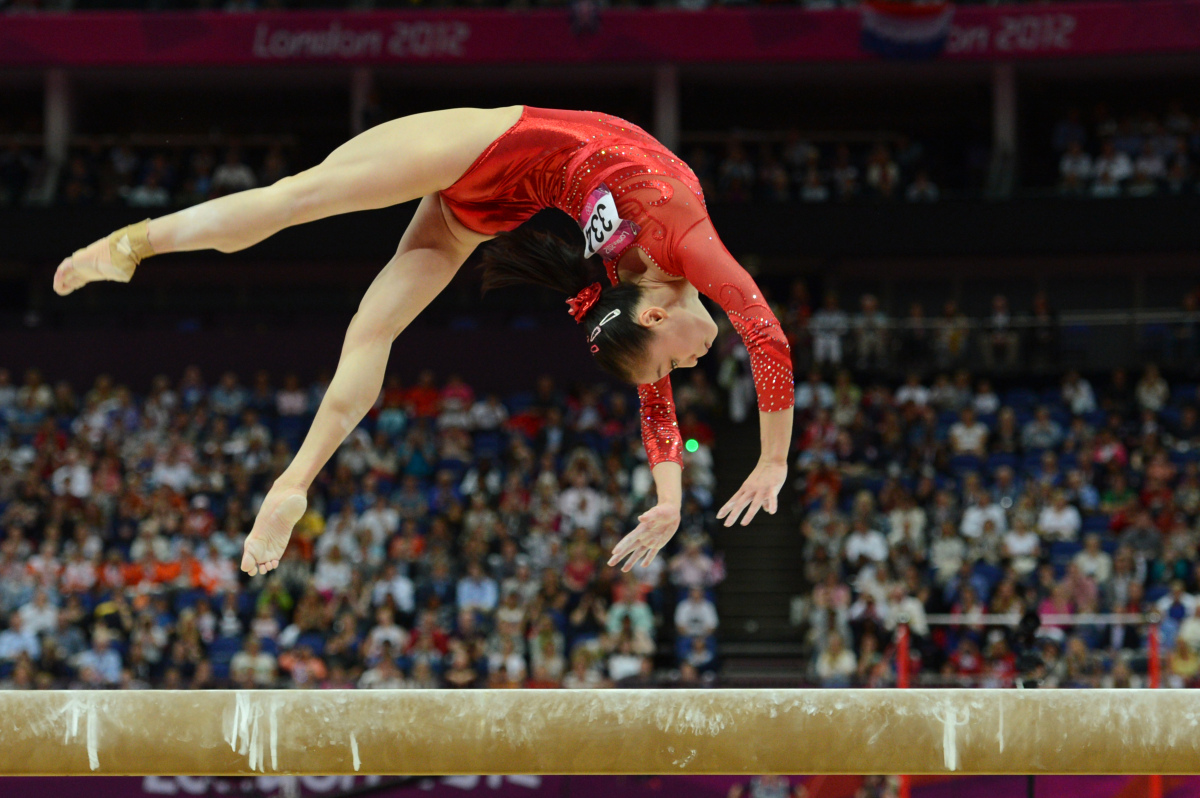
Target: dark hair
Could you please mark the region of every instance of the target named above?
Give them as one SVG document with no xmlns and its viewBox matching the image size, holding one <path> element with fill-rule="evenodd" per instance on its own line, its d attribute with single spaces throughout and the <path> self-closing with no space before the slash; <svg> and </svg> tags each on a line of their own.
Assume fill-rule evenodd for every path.
<svg viewBox="0 0 1200 798">
<path fill-rule="evenodd" d="M 635 382 L 631 374 L 644 357 L 651 337 L 651 330 L 635 321 L 635 310 L 641 297 L 641 289 L 635 284 L 607 285 L 594 260 L 584 257 L 582 244 L 574 245 L 551 233 L 531 229 L 520 228 L 510 232 L 502 233 L 484 248 L 480 267 L 483 272 L 483 292 L 519 284 L 534 284 L 573 296 L 598 280 L 602 285 L 599 298 L 582 320 L 585 340 L 594 334 L 591 351 L 598 366 L 608 374 L 628 382 Z M 615 311 L 620 312 L 599 327 L 598 322 Z"/>
</svg>

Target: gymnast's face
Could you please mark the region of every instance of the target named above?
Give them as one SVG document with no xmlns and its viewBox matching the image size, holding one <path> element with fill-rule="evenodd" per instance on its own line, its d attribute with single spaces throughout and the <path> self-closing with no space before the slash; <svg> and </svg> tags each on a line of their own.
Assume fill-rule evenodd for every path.
<svg viewBox="0 0 1200 798">
<path fill-rule="evenodd" d="M 635 370 L 633 377 L 638 384 L 656 382 L 676 368 L 691 368 L 709 351 L 717 335 L 717 326 L 700 300 L 697 291 L 688 284 L 684 283 L 672 291 L 676 296 L 658 297 L 652 296 L 643 301 L 637 315 L 638 322 L 651 329 L 653 335 L 642 364 Z"/>
</svg>

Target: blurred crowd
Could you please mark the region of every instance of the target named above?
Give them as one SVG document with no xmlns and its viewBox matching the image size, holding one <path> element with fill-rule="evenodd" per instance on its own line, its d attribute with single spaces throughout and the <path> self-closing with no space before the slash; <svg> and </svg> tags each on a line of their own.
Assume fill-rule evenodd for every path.
<svg viewBox="0 0 1200 798">
<path fill-rule="evenodd" d="M 923 380 L 916 372 L 900 385 L 857 381 L 848 370 L 802 376 L 796 390 L 797 433 L 793 474 L 802 520 L 806 582 L 814 587 L 803 603 L 804 622 L 812 652 L 811 678 L 825 685 L 893 684 L 897 622 L 907 618 L 913 635 L 913 671 L 921 683 L 1011 687 L 1017 679 L 1074 687 L 1145 685 L 1147 669 L 1147 627 L 1144 623 L 1024 624 L 1018 627 L 985 625 L 982 615 L 1068 615 L 1106 612 L 1161 615 L 1164 684 L 1195 687 L 1200 681 L 1200 568 L 1197 564 L 1200 520 L 1200 395 L 1195 384 L 1170 385 L 1155 365 L 1134 376 L 1119 369 L 1098 383 L 1068 371 L 1059 386 L 1037 392 L 1018 383 L 1002 392 L 964 370 Z M 929 624 L 932 612 L 956 615 L 956 625 Z"/>
<path fill-rule="evenodd" d="M 270 184 L 292 173 L 286 146 L 280 143 L 248 147 L 235 138 L 220 143 L 193 147 L 153 147 L 136 145 L 126 142 L 108 145 L 97 142 L 73 148 L 66 162 L 57 172 L 52 190 L 42 201 L 62 205 L 124 205 L 141 208 L 162 208 L 188 206 L 227 194 Z M 49 166 L 36 149 L 12 143 L 0 151 L 0 207 L 28 203 L 32 192 L 40 190 Z"/>
<path fill-rule="evenodd" d="M 50 385 L 34 370 L 17 381 L 0 368 L 0 687 L 90 687 L 579 687 L 705 682 L 717 666 L 712 588 L 723 576 L 722 560 L 711 551 L 713 484 L 710 419 L 718 398 L 702 378 L 677 392 L 682 425 L 689 438 L 680 533 L 655 561 L 624 574 L 605 565 L 610 550 L 655 498 L 641 443 L 636 402 L 624 393 L 583 387 L 567 393 L 546 376 L 531 391 L 505 397 L 479 392 L 454 375 L 440 383 L 427 371 L 409 386 L 389 376 L 375 407 L 319 476 L 279 569 L 251 580 L 239 571 L 241 545 L 264 494 L 296 449 L 328 384 L 325 377 L 305 385 L 292 373 L 277 381 L 264 371 L 245 384 L 231 372 L 210 383 L 192 366 L 175 382 L 160 376 L 144 395 L 102 376 L 81 393 L 65 382 Z"/>
<path fill-rule="evenodd" d="M 912 302 L 903 316 L 890 315 L 874 293 L 860 294 L 854 304 L 845 303 L 836 291 L 825 291 L 818 302 L 802 279 L 792 282 L 786 304 L 780 303 L 779 317 L 790 341 L 797 374 L 812 368 L 829 369 L 848 368 L 861 374 L 903 376 L 910 372 L 952 371 L 964 367 L 1010 375 L 1051 372 L 1061 366 L 1066 345 L 1063 340 L 1064 323 L 1045 292 L 1036 292 L 1028 299 L 1027 310 L 1018 310 L 1005 294 L 994 294 L 985 313 L 968 315 L 957 300 L 949 299 L 928 313 L 924 302 Z M 1200 364 L 1200 290 L 1183 292 L 1175 320 L 1142 324 L 1138 330 L 1139 349 L 1167 366 L 1194 373 Z M 733 389 L 735 406 L 742 407 L 753 397 L 745 393 L 751 385 L 743 357 L 740 361 L 726 360 L 723 384 Z"/>
<path fill-rule="evenodd" d="M 724 147 L 694 146 L 687 157 L 702 183 L 707 198 L 724 202 L 824 202 L 868 199 L 934 202 L 941 196 L 924 165 L 924 147 L 905 137 L 864 147 L 840 143 L 812 144 L 793 130 L 781 144 L 762 143 L 751 150 L 736 139 Z M 51 202 L 66 205 L 125 205 L 150 208 L 188 206 L 224 194 L 271 184 L 294 171 L 284 144 L 248 147 L 235 139 L 197 147 L 148 147 L 124 143 L 75 147 L 59 173 Z M 12 144 L 0 151 L 0 206 L 21 204 L 47 167 L 36 149 Z M 367 120 L 373 125 L 384 119 L 374 118 Z"/>
<path fill-rule="evenodd" d="M 1058 158 L 1059 189 L 1062 194 L 1102 198 L 1194 194 L 1198 190 L 1195 162 L 1200 153 L 1200 118 L 1192 118 L 1181 101 L 1173 101 L 1159 113 L 1142 112 L 1118 118 L 1103 104 L 1098 105 L 1086 121 L 1079 109 L 1070 109 L 1054 127 L 1051 143 Z"/>
<path fill-rule="evenodd" d="M 924 145 L 905 135 L 890 141 L 881 140 L 867 145 L 838 141 L 816 144 L 807 140 L 798 130 L 786 132 L 781 144 L 761 143 L 752 149 L 737 138 L 731 139 L 722 150 L 714 146 L 694 146 L 687 152 L 687 161 L 700 179 L 707 198 L 725 202 L 798 202 L 815 203 L 861 200 L 931 202 L 939 199 L 941 193 L 928 172 Z"/>
</svg>

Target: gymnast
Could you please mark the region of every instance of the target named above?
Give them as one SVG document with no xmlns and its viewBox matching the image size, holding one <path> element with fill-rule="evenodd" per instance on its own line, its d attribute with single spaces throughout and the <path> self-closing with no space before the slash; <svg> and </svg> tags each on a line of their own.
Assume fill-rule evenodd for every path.
<svg viewBox="0 0 1200 798">
<path fill-rule="evenodd" d="M 482 261 L 484 291 L 525 282 L 561 290 L 597 365 L 613 377 L 639 385 L 642 435 L 656 487 L 657 504 L 638 517 L 639 524 L 614 547 L 609 566 L 649 563 L 674 534 L 680 521 L 682 458 L 670 380 L 673 369 L 692 367 L 710 349 L 718 329 L 698 297 L 701 292 L 721 306 L 746 345 L 757 389 L 761 436 L 761 458 L 742 486 L 717 513 L 727 526 L 749 524 L 759 511 L 776 512 L 792 427 L 793 377 L 789 347 L 781 328 L 754 281 L 724 248 L 708 216 L 698 179 L 687 165 L 639 127 L 606 114 L 516 106 L 493 109 L 458 108 L 412 115 L 377 125 L 337 148 L 320 164 L 267 186 L 217 198 L 171 214 L 130 225 L 71 254 L 57 268 L 53 289 L 62 296 L 96 280 L 130 281 L 137 265 L 150 255 L 208 249 L 235 253 L 287 227 L 335 215 L 422 199 L 393 256 L 369 286 L 347 330 L 337 369 L 298 453 L 266 494 L 244 547 L 241 569 L 253 576 L 277 568 L 295 524 L 305 511 L 309 484 L 377 400 L 393 340 L 446 285 L 477 246 L 492 239 Z M 547 206 L 558 208 L 579 222 L 584 234 L 583 246 L 519 226 Z M 592 275 L 597 255 L 610 284 L 604 287 Z"/>
</svg>

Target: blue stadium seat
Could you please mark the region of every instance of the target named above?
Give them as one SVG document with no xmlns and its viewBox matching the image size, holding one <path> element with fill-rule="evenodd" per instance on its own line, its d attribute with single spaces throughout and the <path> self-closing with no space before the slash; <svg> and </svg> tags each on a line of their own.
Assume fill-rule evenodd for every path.
<svg viewBox="0 0 1200 798">
<path fill-rule="evenodd" d="M 532 392 L 518 392 L 511 395 L 505 399 L 505 404 L 511 414 L 516 415 L 525 412 L 533 404 L 534 396 Z"/>
<path fill-rule="evenodd" d="M 233 656 L 241 650 L 241 640 L 236 637 L 217 637 L 209 647 L 208 654 L 212 665 L 215 678 L 222 680 L 229 678 L 230 664 Z"/>
<path fill-rule="evenodd" d="M 1169 593 L 1169 586 L 1165 585 L 1155 585 L 1146 589 L 1146 602 L 1151 605 L 1164 597 Z"/>
<path fill-rule="evenodd" d="M 1197 384 L 1179 384 L 1171 388 L 1171 403 L 1177 405 L 1188 405 L 1197 403 Z"/>
<path fill-rule="evenodd" d="M 1074 556 L 1082 550 L 1082 545 L 1076 542 L 1059 541 L 1050 544 L 1049 550 L 1051 563 L 1055 565 L 1057 571 L 1061 569 L 1065 569 L 1066 565 L 1072 560 Z"/>
<path fill-rule="evenodd" d="M 950 459 L 949 464 L 950 469 L 955 475 L 960 477 L 971 472 L 980 472 L 983 468 L 983 461 L 978 457 L 974 455 L 964 454 L 954 456 Z"/>
<path fill-rule="evenodd" d="M 1106 514 L 1101 513 L 1085 516 L 1082 520 L 1081 532 L 1085 533 L 1098 532 L 1107 532 L 1111 526 L 1111 518 Z"/>
<path fill-rule="evenodd" d="M 1033 390 L 1019 388 L 1010 390 L 1004 394 L 1003 404 L 1012 407 L 1015 411 L 1019 412 L 1023 410 L 1030 411 L 1038 404 L 1038 396 Z"/>
<path fill-rule="evenodd" d="M 299 636 L 296 641 L 294 648 L 298 648 L 305 646 L 311 649 L 315 655 L 322 656 L 324 651 L 325 641 L 325 637 L 321 633 L 315 632 L 307 632 Z"/>
<path fill-rule="evenodd" d="M 1020 465 L 1020 461 L 1017 455 L 1011 453 L 999 452 L 989 456 L 987 463 L 988 472 L 992 472 L 1001 467 L 1009 467 L 1015 471 L 1019 470 Z"/>
</svg>

